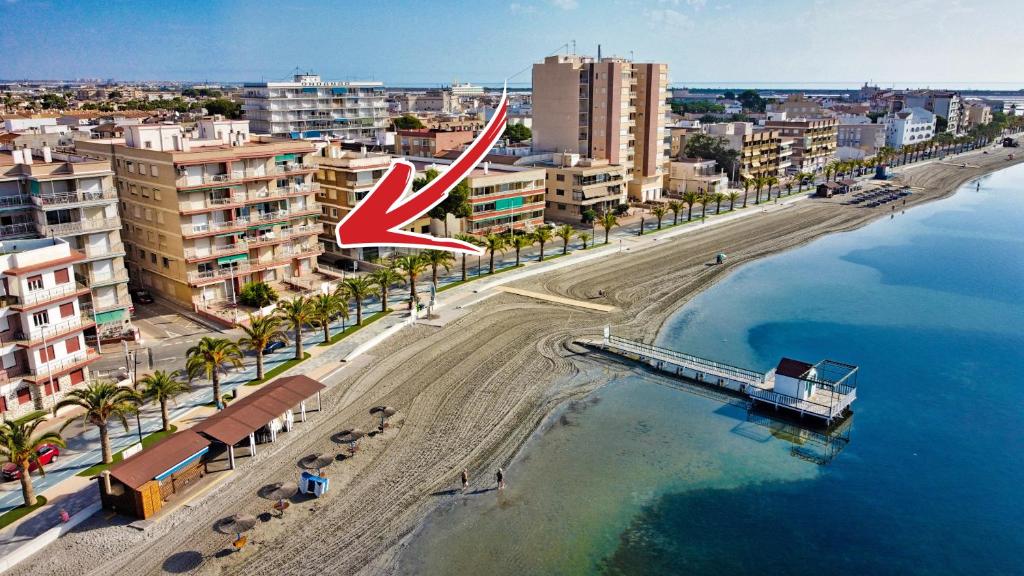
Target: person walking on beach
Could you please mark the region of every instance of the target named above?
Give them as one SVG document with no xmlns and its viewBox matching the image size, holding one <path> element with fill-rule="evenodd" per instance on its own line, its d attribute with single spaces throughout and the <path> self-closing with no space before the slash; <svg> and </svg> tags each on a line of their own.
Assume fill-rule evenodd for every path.
<svg viewBox="0 0 1024 576">
<path fill-rule="evenodd" d="M 462 491 L 464 492 L 467 490 L 469 481 L 468 470 L 464 468 L 461 474 Z"/>
<path fill-rule="evenodd" d="M 496 473 L 496 478 L 499 491 L 504 489 L 505 487 L 504 474 L 503 470 L 500 466 Z"/>
</svg>

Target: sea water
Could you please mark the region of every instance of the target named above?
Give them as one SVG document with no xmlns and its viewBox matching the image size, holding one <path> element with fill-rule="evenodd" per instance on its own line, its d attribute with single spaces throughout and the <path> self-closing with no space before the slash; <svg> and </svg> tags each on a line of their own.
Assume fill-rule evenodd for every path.
<svg viewBox="0 0 1024 576">
<path fill-rule="evenodd" d="M 740 267 L 722 282 L 692 300 L 668 321 L 659 337 L 659 345 L 763 371 L 785 356 L 812 362 L 829 357 L 860 366 L 853 419 L 835 442 L 822 449 L 811 437 L 769 426 L 739 406 L 671 386 L 672 380 L 638 369 L 557 412 L 506 470 L 507 490 L 494 492 L 489 478 L 476 479 L 474 494 L 447 498 L 402 555 L 405 574 L 1024 574 L 1024 210 L 1024 165 L 969 182 L 953 197 L 884 218 L 856 231 L 828 236 L 805 246 Z"/>
</svg>

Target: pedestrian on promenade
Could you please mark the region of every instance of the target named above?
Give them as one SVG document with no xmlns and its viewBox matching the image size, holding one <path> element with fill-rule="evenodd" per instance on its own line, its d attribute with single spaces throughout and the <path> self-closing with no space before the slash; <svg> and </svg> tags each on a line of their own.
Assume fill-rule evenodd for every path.
<svg viewBox="0 0 1024 576">
<path fill-rule="evenodd" d="M 463 469 L 461 475 L 462 491 L 465 492 L 468 487 L 469 478 L 467 469 Z"/>
<path fill-rule="evenodd" d="M 70 520 L 70 516 L 66 509 L 61 508 L 59 512 L 59 516 L 60 520 L 62 523 L 66 523 Z"/>
<path fill-rule="evenodd" d="M 505 487 L 504 474 L 503 470 L 500 466 L 496 473 L 496 478 L 498 486 L 498 490 L 503 490 Z"/>
</svg>

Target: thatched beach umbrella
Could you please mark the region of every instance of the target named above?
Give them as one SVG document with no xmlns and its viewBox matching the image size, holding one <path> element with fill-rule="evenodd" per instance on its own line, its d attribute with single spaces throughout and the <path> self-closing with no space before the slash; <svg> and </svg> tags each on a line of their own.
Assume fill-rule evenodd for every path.
<svg viewBox="0 0 1024 576">
<path fill-rule="evenodd" d="M 242 532 L 250 530 L 256 525 L 257 521 L 256 517 L 248 514 L 237 514 L 219 521 L 216 528 L 219 532 L 226 534 L 236 534 L 239 538 Z"/>
<path fill-rule="evenodd" d="M 389 406 L 377 406 L 370 409 L 369 413 L 372 415 L 376 414 L 380 414 L 381 420 L 380 427 L 382 431 L 384 428 L 385 419 L 392 416 L 397 413 L 397 409 L 393 407 Z"/>
<path fill-rule="evenodd" d="M 318 474 L 322 476 L 321 470 L 335 461 L 334 455 L 318 453 L 307 456 L 300 461 L 302 466 L 308 469 L 316 469 Z"/>
<path fill-rule="evenodd" d="M 288 499 L 295 495 L 298 490 L 298 485 L 294 482 L 282 482 L 277 484 L 274 488 L 266 492 L 265 495 L 266 499 L 281 501 Z"/>
</svg>

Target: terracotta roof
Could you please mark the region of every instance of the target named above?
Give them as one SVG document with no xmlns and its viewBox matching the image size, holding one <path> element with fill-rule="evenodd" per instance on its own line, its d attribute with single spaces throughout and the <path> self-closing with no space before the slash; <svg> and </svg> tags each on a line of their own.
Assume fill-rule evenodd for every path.
<svg viewBox="0 0 1024 576">
<path fill-rule="evenodd" d="M 212 440 L 228 445 L 234 445 L 273 420 L 325 388 L 323 384 L 304 375 L 299 375 L 279 379 L 265 385 L 258 391 L 237 401 L 193 427 L 193 430 Z"/>
<path fill-rule="evenodd" d="M 782 358 L 779 363 L 776 369 L 776 374 L 801 379 L 814 365 L 805 362 L 788 358 Z"/>
<path fill-rule="evenodd" d="M 166 438 L 113 466 L 109 470 L 111 476 L 132 489 L 136 489 L 204 449 L 209 447 L 211 442 L 190 429 L 176 433 Z"/>
</svg>

